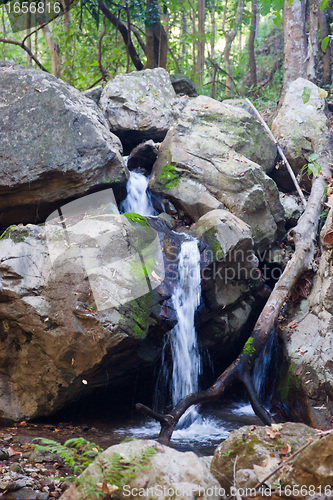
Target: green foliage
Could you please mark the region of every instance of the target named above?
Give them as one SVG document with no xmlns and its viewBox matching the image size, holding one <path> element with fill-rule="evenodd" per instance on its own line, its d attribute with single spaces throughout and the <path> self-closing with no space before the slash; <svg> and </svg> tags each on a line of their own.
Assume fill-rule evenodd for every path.
<svg viewBox="0 0 333 500">
<path fill-rule="evenodd" d="M 327 47 L 330 40 L 330 37 L 328 36 L 324 38 L 321 43 L 321 48 L 324 52 L 325 51 Z"/>
<path fill-rule="evenodd" d="M 319 157 L 317 153 L 313 153 L 309 155 L 309 162 L 302 167 L 300 174 L 300 179 L 301 179 L 305 169 L 307 169 L 307 173 L 309 176 L 312 175 L 315 177 L 322 171 L 322 167 L 321 163 L 317 162 L 318 157 Z"/>
<path fill-rule="evenodd" d="M 17 226 L 15 225 L 10 225 L 9 227 L 4 230 L 4 231 L 0 236 L 0 240 L 4 238 L 11 228 L 13 228 Z"/>
<path fill-rule="evenodd" d="M 304 104 L 306 104 L 310 99 L 311 93 L 311 89 L 308 87 L 304 87 L 302 94 L 302 99 Z"/>
<path fill-rule="evenodd" d="M 139 224 L 142 226 L 148 226 L 149 228 L 149 224 L 146 218 L 146 217 L 140 215 L 135 213 L 134 213 L 127 212 L 123 214 L 128 220 L 134 223 Z"/>
<path fill-rule="evenodd" d="M 249 338 L 245 344 L 243 348 L 243 352 L 252 356 L 255 351 L 255 349 L 252 344 L 254 339 L 252 338 L 254 337 L 249 337 Z"/>
<path fill-rule="evenodd" d="M 321 0 L 320 7 L 320 11 L 323 11 L 326 7 L 328 3 L 328 0 Z"/>
<path fill-rule="evenodd" d="M 65 478 L 84 490 L 85 495 L 92 498 L 106 497 L 108 493 L 101 491 L 96 483 L 96 475 L 88 474 L 78 477 L 91 463 L 95 461 L 95 471 L 100 473 L 100 480 L 103 484 L 115 486 L 120 489 L 139 473 L 145 470 L 149 467 L 152 458 L 157 450 L 153 447 L 148 447 L 144 449 L 139 453 L 128 459 L 124 459 L 120 454 L 114 453 L 109 457 L 102 455 L 103 450 L 99 446 L 80 437 L 67 440 L 63 445 L 55 441 L 43 438 L 39 440 L 41 444 L 35 444 L 35 449 L 54 453 L 58 454 L 73 471 L 73 475 Z"/>
<path fill-rule="evenodd" d="M 103 456 L 103 461 L 100 462 L 101 470 L 103 477 L 103 481 L 121 488 L 129 482 L 129 480 L 135 478 L 139 472 L 146 470 L 149 466 L 152 458 L 157 452 L 156 448 L 152 447 L 146 447 L 142 452 L 130 457 L 129 459 L 124 459 L 119 453 L 114 453 L 111 457 L 106 459 Z"/>
<path fill-rule="evenodd" d="M 87 468 L 103 450 L 97 445 L 81 437 L 79 438 L 73 438 L 68 440 L 63 444 L 57 442 L 53 440 L 43 438 L 37 439 L 41 444 L 34 444 L 35 449 L 55 453 L 61 457 L 66 465 L 72 469 L 73 474 L 74 475 L 66 479 L 73 480 Z"/>
<path fill-rule="evenodd" d="M 180 180 L 179 175 L 176 170 L 176 166 L 171 163 L 166 164 L 163 168 L 162 166 L 161 172 L 159 178 L 165 185 L 166 189 L 169 189 L 178 185 Z"/>
</svg>

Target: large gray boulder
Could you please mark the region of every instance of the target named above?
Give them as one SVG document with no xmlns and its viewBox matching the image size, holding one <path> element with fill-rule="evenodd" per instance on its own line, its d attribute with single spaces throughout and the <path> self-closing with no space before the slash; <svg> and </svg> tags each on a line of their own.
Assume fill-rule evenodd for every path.
<svg viewBox="0 0 333 500">
<path fill-rule="evenodd" d="M 45 227 L 32 225 L 10 228 L 0 241 L 0 273 L 2 277 L 0 291 L 0 420 L 4 422 L 35 418 L 47 415 L 101 387 L 114 388 L 129 381 L 140 369 L 152 366 L 158 351 L 152 343 L 143 342 L 149 330 L 158 324 L 161 297 L 156 288 L 160 281 L 156 276 L 162 272 L 154 264 L 159 261 L 159 241 L 156 248 L 156 233 L 141 220 L 137 223 L 115 214 L 106 207 L 105 213 L 75 215 L 68 212 L 64 206 L 62 219 L 51 219 Z M 147 276 L 150 281 L 151 292 L 147 284 Z M 146 262 L 144 270 L 140 259 Z M 160 335 L 161 323 L 157 329 Z"/>
<path fill-rule="evenodd" d="M 42 71 L 2 61 L 0 65 L 0 82 L 1 88 L 0 103 L 1 113 L 0 138 L 0 228 L 15 223 L 31 223 L 42 220 L 59 204 L 65 200 L 82 195 L 93 189 L 100 189 L 111 185 L 115 186 L 126 181 L 127 173 L 121 157 L 122 147 L 118 138 L 109 131 L 105 118 L 94 102 L 69 85 Z"/>
<path fill-rule="evenodd" d="M 79 477 L 79 487 L 73 485 L 61 496 L 61 500 L 92 500 L 92 486 L 97 492 L 102 490 L 104 482 L 104 489 L 114 493 L 119 499 L 127 498 L 131 499 L 140 497 L 155 498 L 166 500 L 171 498 L 176 499 L 191 500 L 199 497 L 203 499 L 216 500 L 223 497 L 223 490 L 204 462 L 192 452 L 180 452 L 151 440 L 134 440 L 110 447 L 91 464 Z"/>
<path fill-rule="evenodd" d="M 313 83 L 303 78 L 299 78 L 290 84 L 286 93 L 279 111 L 272 124 L 272 132 L 282 147 L 287 158 L 295 173 L 299 173 L 301 169 L 307 162 L 309 156 L 314 150 L 316 146 L 327 130 L 327 117 L 325 113 L 325 100 L 321 95 L 322 89 L 320 89 Z M 287 171 L 285 166 L 281 165 L 278 170 L 274 170 L 274 177 L 279 186 L 283 189 L 287 189 L 294 190 L 294 186 Z M 304 104 L 302 96 L 306 87 L 310 93 L 309 101 Z"/>
<path fill-rule="evenodd" d="M 275 183 L 265 174 L 265 170 L 270 170 L 274 164 L 276 151 L 270 140 L 265 134 L 261 125 L 244 109 L 215 101 L 202 95 L 188 103 L 182 113 L 182 118 L 172 126 L 160 148 L 158 158 L 154 165 L 151 179 L 149 184 L 152 191 L 163 195 L 171 200 L 177 208 L 182 210 L 196 221 L 203 215 L 213 209 L 226 208 L 250 226 L 255 244 L 258 249 L 264 249 L 276 240 L 284 223 L 283 211 Z M 253 158 L 261 164 L 254 163 Z"/>
<path fill-rule="evenodd" d="M 111 131 L 120 137 L 125 147 L 134 146 L 144 140 L 152 139 L 158 141 L 163 140 L 169 128 L 179 115 L 176 94 L 172 86 L 169 75 L 163 68 L 158 68 L 118 75 L 104 87 L 99 104 L 108 121 Z"/>
</svg>

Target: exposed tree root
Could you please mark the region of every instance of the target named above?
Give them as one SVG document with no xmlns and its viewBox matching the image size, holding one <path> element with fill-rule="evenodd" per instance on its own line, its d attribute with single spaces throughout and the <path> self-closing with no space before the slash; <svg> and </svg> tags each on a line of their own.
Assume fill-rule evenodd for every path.
<svg viewBox="0 0 333 500">
<path fill-rule="evenodd" d="M 238 357 L 217 379 L 212 386 L 205 390 L 187 395 L 181 400 L 176 405 L 168 414 L 163 415 L 155 412 L 140 403 L 136 405 L 137 409 L 161 423 L 161 429 L 158 441 L 163 444 L 168 444 L 170 440 L 175 427 L 181 417 L 190 406 L 200 403 L 217 401 L 221 397 L 228 386 L 236 380 L 241 381 L 244 385 L 249 395 L 252 407 L 257 416 L 266 424 L 270 424 L 272 420 L 268 413 L 260 402 L 253 385 L 251 373 L 255 362 L 265 344 L 270 333 L 277 321 L 280 312 L 287 298 L 292 291 L 302 273 L 312 266 L 315 249 L 315 241 L 317 234 L 322 200 L 330 171 L 329 165 L 330 151 L 329 137 L 323 137 L 323 141 L 314 147 L 322 166 L 322 173 L 313 179 L 311 192 L 305 210 L 298 223 L 291 233 L 295 246 L 295 250 L 283 273 L 274 288 L 256 323 L 251 336 Z"/>
</svg>

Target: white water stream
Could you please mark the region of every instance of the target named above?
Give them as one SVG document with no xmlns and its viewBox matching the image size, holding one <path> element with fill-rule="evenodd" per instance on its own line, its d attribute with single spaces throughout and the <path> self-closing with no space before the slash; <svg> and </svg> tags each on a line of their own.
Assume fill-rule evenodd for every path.
<svg viewBox="0 0 333 500">
<path fill-rule="evenodd" d="M 152 203 L 151 196 L 150 192 L 148 190 L 148 186 L 149 178 L 139 172 L 135 171 L 130 171 L 130 175 L 127 184 L 127 196 L 125 200 L 121 203 L 120 208 L 121 211 L 124 212 L 136 213 L 144 216 L 157 215 Z"/>
<path fill-rule="evenodd" d="M 201 361 L 199 353 L 197 338 L 194 322 L 194 318 L 196 310 L 200 303 L 201 296 L 200 255 L 197 240 L 190 240 L 182 242 L 180 250 L 178 264 L 178 281 L 173 293 L 172 299 L 177 318 L 177 324 L 173 330 L 171 347 L 173 368 L 172 377 L 172 401 L 174 405 L 186 395 L 198 391 L 198 380 L 201 370 Z M 187 426 L 200 416 L 193 407 L 184 415 L 182 422 L 187 421 Z"/>
</svg>

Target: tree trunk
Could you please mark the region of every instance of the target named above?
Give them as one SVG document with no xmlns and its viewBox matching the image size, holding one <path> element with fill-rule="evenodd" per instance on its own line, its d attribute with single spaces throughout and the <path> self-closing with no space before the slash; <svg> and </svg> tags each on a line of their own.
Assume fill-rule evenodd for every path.
<svg viewBox="0 0 333 500">
<path fill-rule="evenodd" d="M 26 19 L 26 30 L 27 42 L 26 44 L 28 48 L 31 52 L 32 49 L 31 42 L 31 37 L 29 36 L 31 31 L 31 15 L 32 14 L 28 13 Z M 31 57 L 28 52 L 27 55 L 27 66 L 31 66 L 32 65 L 32 61 Z"/>
<path fill-rule="evenodd" d="M 233 26 L 229 32 L 226 31 L 227 2 L 225 2 L 225 5 L 223 17 L 223 25 L 222 30 L 225 37 L 225 47 L 223 55 L 223 58 L 227 75 L 226 76 L 225 95 L 229 96 L 234 86 L 232 65 L 230 59 L 231 45 L 235 38 L 241 21 L 244 3 L 244 0 L 239 0 L 238 4 L 235 18 Z"/>
<path fill-rule="evenodd" d="M 327 47 L 323 52 L 321 49 L 321 53 L 323 64 L 323 82 L 325 86 L 331 85 L 332 81 L 331 68 L 331 48 L 329 43 Z M 320 11 L 320 9 L 318 13 L 319 15 L 320 39 L 321 41 L 328 36 L 329 36 L 330 32 L 329 25 L 327 21 L 326 11 Z"/>
<path fill-rule="evenodd" d="M 134 65 L 137 70 L 142 70 L 144 66 L 131 40 L 130 39 L 127 27 L 109 10 L 105 3 L 100 0 L 98 0 L 99 7 L 106 18 L 110 20 L 113 25 L 118 29 L 121 34 L 126 47 L 127 47 L 129 55 Z"/>
<path fill-rule="evenodd" d="M 198 38 L 199 36 L 198 45 L 198 50 L 197 63 L 196 67 L 197 71 L 199 85 L 202 87 L 203 83 L 203 76 L 205 56 L 205 0 L 198 0 Z"/>
<path fill-rule="evenodd" d="M 192 69 L 193 67 L 192 74 L 192 79 L 195 79 L 194 70 L 195 67 L 196 69 L 196 61 L 197 51 L 196 46 L 197 48 L 196 33 L 196 13 L 194 9 L 192 9 Z"/>
<path fill-rule="evenodd" d="M 66 0 L 60 0 L 62 6 L 64 11 L 63 19 L 64 25 L 66 32 L 69 32 L 70 25 L 71 21 L 70 16 L 70 9 L 67 4 Z"/>
<path fill-rule="evenodd" d="M 216 27 L 215 10 L 216 12 L 215 5 L 215 0 L 212 0 L 211 5 L 211 9 L 210 13 L 211 17 L 211 37 L 210 42 L 211 54 L 211 58 L 215 60 L 215 45 L 216 31 Z"/>
<path fill-rule="evenodd" d="M 48 25 L 47 25 L 42 28 L 42 29 L 45 39 L 49 49 L 51 58 L 52 66 L 52 74 L 59 78 L 61 70 L 60 55 L 60 50 L 59 46 L 54 40 L 53 35 Z"/>
<path fill-rule="evenodd" d="M 184 10 L 184 6 L 181 13 L 181 58 L 184 62 L 186 58 L 186 52 L 187 46 L 186 42 L 187 32 L 187 18 L 185 8 Z"/>
<path fill-rule="evenodd" d="M 318 0 L 312 0 L 310 8 L 309 24 L 308 47 L 307 70 L 307 78 L 311 81 L 316 84 L 317 82 L 318 55 L 318 10 L 319 12 L 318 4 Z"/>
<path fill-rule="evenodd" d="M 294 0 L 292 4 L 289 7 L 286 0 L 284 6 L 284 18 L 283 22 L 284 28 L 284 62 L 283 81 L 281 95 L 285 94 L 290 83 L 300 77 L 304 77 L 306 73 L 307 47 L 305 24 L 305 1 L 299 0 Z"/>
<path fill-rule="evenodd" d="M 158 67 L 166 68 L 167 58 L 167 49 L 168 45 L 167 36 L 163 26 L 160 22 L 158 0 L 147 0 L 146 7 L 146 52 L 147 60 L 146 67 L 152 69 Z"/>
<path fill-rule="evenodd" d="M 252 4 L 251 21 L 249 38 L 248 47 L 248 53 L 249 61 L 250 75 L 251 95 L 255 95 L 254 94 L 256 90 L 255 88 L 257 84 L 256 62 L 255 57 L 255 44 L 254 46 L 256 34 L 257 12 L 258 12 L 257 5 L 257 0 L 252 0 Z"/>
</svg>

